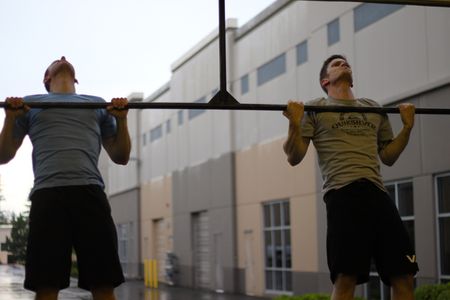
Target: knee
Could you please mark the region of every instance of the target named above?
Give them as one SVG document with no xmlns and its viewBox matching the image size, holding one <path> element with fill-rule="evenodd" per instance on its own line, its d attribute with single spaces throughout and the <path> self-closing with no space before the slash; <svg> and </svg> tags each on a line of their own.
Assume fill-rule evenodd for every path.
<svg viewBox="0 0 450 300">
<path fill-rule="evenodd" d="M 335 283 L 334 284 L 334 291 L 335 293 L 344 294 L 353 294 L 356 284 L 357 280 L 355 276 L 349 275 L 339 274 L 336 279 Z"/>
<path fill-rule="evenodd" d="M 395 276 L 391 278 L 391 282 L 392 288 L 395 291 L 412 291 L 414 288 L 414 277 L 413 275 L 407 274 L 408 275 Z"/>
<path fill-rule="evenodd" d="M 36 291 L 36 295 L 35 300 L 57 300 L 58 294 L 59 293 L 58 289 L 50 288 L 41 288 Z"/>
<path fill-rule="evenodd" d="M 95 300 L 115 300 L 114 291 L 113 287 L 94 287 L 96 288 L 91 288 L 91 291 Z"/>
</svg>

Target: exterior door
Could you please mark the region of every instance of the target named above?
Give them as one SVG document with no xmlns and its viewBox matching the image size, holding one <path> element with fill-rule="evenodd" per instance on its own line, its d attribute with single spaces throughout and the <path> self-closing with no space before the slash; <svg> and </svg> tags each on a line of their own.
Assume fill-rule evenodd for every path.
<svg viewBox="0 0 450 300">
<path fill-rule="evenodd" d="M 195 287 L 199 288 L 210 289 L 210 254 L 209 247 L 210 249 L 209 236 L 209 218 L 207 212 L 201 212 L 193 215 L 193 246 L 194 250 L 193 254 L 194 258 L 194 281 Z"/>
</svg>

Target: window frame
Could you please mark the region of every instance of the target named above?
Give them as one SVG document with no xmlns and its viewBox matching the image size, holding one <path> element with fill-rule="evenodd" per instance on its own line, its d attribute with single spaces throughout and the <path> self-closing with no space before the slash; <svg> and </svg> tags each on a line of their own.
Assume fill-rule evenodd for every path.
<svg viewBox="0 0 450 300">
<path fill-rule="evenodd" d="M 262 203 L 262 232 L 264 260 L 264 287 L 266 292 L 272 294 L 292 294 L 293 292 L 292 248 L 292 234 L 291 211 L 291 207 L 289 199 L 281 199 Z M 280 232 L 280 239 L 282 250 L 282 256 L 281 258 L 282 264 L 281 268 L 276 266 L 276 250 L 274 246 L 275 244 L 275 232 Z M 274 206 L 279 205 L 279 225 L 274 225 L 271 221 L 276 219 Z M 271 245 L 272 266 L 267 266 L 267 247 Z M 277 289 L 276 285 L 277 281 L 276 272 L 281 272 L 282 285 L 282 289 Z M 272 272 L 272 277 L 271 279 L 272 287 L 268 289 L 268 280 L 267 276 L 268 272 Z M 266 226 L 266 208 L 269 209 L 270 226 Z M 266 233 L 270 233 L 271 244 L 266 244 Z M 288 245 L 290 250 L 290 266 L 287 267 L 288 254 L 287 253 Z M 289 244 L 286 243 L 286 233 L 289 232 Z M 289 277 L 286 277 L 287 273 L 291 273 Z M 286 213 L 288 213 L 288 218 L 286 218 Z M 287 220 L 289 223 L 285 224 Z M 286 211 L 286 205 L 288 209 Z"/>
<path fill-rule="evenodd" d="M 364 286 L 364 295 L 367 299 L 369 296 L 369 291 L 370 278 L 378 278 L 379 284 L 380 300 L 390 300 L 391 298 L 390 294 L 390 290 L 381 280 L 378 272 L 374 271 L 370 271 L 369 276 L 369 281 Z M 395 199 L 391 199 L 393 200 L 398 210 L 399 202 L 398 195 L 399 197 L 398 188 L 399 185 L 407 183 L 411 183 L 412 191 L 412 200 L 414 204 L 414 183 L 412 178 L 408 178 L 410 179 L 394 180 L 383 183 L 386 187 L 394 185 L 395 189 Z M 414 229 L 415 234 L 415 220 L 414 205 L 413 207 L 413 215 L 400 216 L 403 222 L 408 221 L 406 222 L 413 221 Z M 389 192 L 388 193 L 390 196 Z"/>
<path fill-rule="evenodd" d="M 450 218 L 450 212 L 440 213 L 439 208 L 439 187 L 438 180 L 439 178 L 448 177 L 450 178 L 450 171 L 445 173 L 439 174 L 434 176 L 435 194 L 436 195 L 435 200 L 436 220 L 435 224 L 436 228 L 436 232 L 437 254 L 437 262 L 438 278 L 439 282 L 450 282 L 450 274 L 444 276 L 441 265 L 442 261 L 441 245 L 440 232 L 439 224 L 440 218 Z"/>
</svg>

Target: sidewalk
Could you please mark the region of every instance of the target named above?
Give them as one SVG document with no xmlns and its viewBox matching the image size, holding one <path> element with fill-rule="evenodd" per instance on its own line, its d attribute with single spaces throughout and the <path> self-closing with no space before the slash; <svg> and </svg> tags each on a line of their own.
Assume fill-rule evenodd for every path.
<svg viewBox="0 0 450 300">
<path fill-rule="evenodd" d="M 267 300 L 270 298 L 253 297 L 242 295 L 220 294 L 208 291 L 166 286 L 162 285 L 157 289 L 153 289 L 145 288 L 143 281 L 127 281 L 115 290 L 117 299 L 120 300 Z M 23 266 L 4 265 L 0 265 L 0 300 L 34 300 L 34 293 L 27 291 L 23 288 L 24 270 Z M 77 281 L 73 280 L 70 287 L 60 292 L 59 296 L 59 300 L 91 300 L 91 294 L 76 287 Z"/>
</svg>

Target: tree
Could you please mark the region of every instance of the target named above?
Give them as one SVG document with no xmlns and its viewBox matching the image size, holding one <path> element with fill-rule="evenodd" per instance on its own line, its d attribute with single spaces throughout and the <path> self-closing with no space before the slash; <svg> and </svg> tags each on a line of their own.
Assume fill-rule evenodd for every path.
<svg viewBox="0 0 450 300">
<path fill-rule="evenodd" d="M 2 250 L 9 252 L 8 261 L 14 262 L 23 264 L 25 262 L 28 233 L 28 216 L 21 213 L 18 217 L 14 216 L 13 215 L 11 225 L 12 223 L 11 238 L 7 237 L 5 242 L 2 246 Z"/>
</svg>

